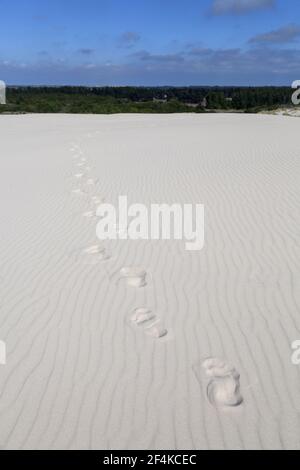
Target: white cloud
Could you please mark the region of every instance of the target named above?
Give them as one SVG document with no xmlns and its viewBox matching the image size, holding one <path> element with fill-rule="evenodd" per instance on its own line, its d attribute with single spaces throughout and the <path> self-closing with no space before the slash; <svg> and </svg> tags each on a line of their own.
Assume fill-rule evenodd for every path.
<svg viewBox="0 0 300 470">
<path fill-rule="evenodd" d="M 280 44 L 289 43 L 294 41 L 300 38 L 300 25 L 292 24 L 283 27 L 279 29 L 271 31 L 267 33 L 257 35 L 250 39 L 250 43 L 273 44 Z"/>
<path fill-rule="evenodd" d="M 213 0 L 212 10 L 215 15 L 219 15 L 231 13 L 236 14 L 243 14 L 251 11 L 268 8 L 271 8 L 275 6 L 275 0 Z"/>
<path fill-rule="evenodd" d="M 213 49 L 197 47 L 190 47 L 179 54 L 154 54 L 150 51 L 144 51 L 128 56 L 129 61 L 125 63 L 113 63 L 109 62 L 101 63 L 93 62 L 77 64 L 52 60 L 25 64 L 14 62 L 0 61 L 0 75 L 7 83 L 16 84 L 43 84 L 58 85 L 62 84 L 85 85 L 160 85 L 164 84 L 173 85 L 203 85 L 207 84 L 222 85 L 271 85 L 290 84 L 300 73 L 300 51 L 297 47 L 292 49 L 272 48 L 252 48 L 248 50 L 236 49 Z"/>
</svg>

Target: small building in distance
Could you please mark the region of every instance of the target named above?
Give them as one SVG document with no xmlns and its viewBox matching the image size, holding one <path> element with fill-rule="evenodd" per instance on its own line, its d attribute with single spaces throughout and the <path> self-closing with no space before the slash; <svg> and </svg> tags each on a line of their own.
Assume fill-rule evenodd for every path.
<svg viewBox="0 0 300 470">
<path fill-rule="evenodd" d="M 156 103 L 167 103 L 168 101 L 168 95 L 165 94 L 162 98 L 159 98 L 153 97 L 153 102 Z"/>
<path fill-rule="evenodd" d="M 201 101 L 197 102 L 184 102 L 184 105 L 191 108 L 206 108 L 208 104 L 207 99 L 205 96 Z"/>
<path fill-rule="evenodd" d="M 198 103 L 193 103 L 185 102 L 184 105 L 191 108 L 198 108 L 199 104 L 198 106 Z"/>
</svg>

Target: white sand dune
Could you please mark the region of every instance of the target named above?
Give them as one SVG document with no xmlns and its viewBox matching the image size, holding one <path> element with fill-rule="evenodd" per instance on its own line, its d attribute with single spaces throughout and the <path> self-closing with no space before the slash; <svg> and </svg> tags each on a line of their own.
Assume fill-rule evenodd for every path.
<svg viewBox="0 0 300 470">
<path fill-rule="evenodd" d="M 300 367 L 291 363 L 291 343 L 300 338 L 300 252 L 299 248 L 300 206 L 299 168 L 300 164 L 299 120 L 282 116 L 217 114 L 213 115 L 163 115 L 78 116 L 46 115 L 0 116 L 1 153 L 0 158 L 1 236 L 0 251 L 0 337 L 7 345 L 7 364 L 0 366 L 0 447 L 9 449 L 300 449 Z M 205 207 L 205 248 L 198 252 L 187 252 L 182 241 L 98 241 L 95 232 L 97 220 L 96 209 L 98 201 L 117 203 L 119 195 L 127 195 L 132 203 L 203 203 Z"/>
<path fill-rule="evenodd" d="M 281 108 L 271 111 L 265 111 L 262 113 L 266 114 L 269 114 L 285 116 L 294 117 L 300 117 L 300 109 L 298 106 L 294 106 L 292 107 L 285 108 Z"/>
</svg>

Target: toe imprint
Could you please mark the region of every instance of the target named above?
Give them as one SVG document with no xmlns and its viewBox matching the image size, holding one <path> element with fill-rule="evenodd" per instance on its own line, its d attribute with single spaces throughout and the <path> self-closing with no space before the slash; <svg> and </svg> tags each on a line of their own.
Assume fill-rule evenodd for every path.
<svg viewBox="0 0 300 470">
<path fill-rule="evenodd" d="M 235 371 L 236 372 L 234 368 L 221 359 L 212 357 L 206 359 L 202 362 L 202 366 L 205 371 L 206 375 L 209 377 L 224 377 L 228 375 L 232 375 Z"/>
</svg>

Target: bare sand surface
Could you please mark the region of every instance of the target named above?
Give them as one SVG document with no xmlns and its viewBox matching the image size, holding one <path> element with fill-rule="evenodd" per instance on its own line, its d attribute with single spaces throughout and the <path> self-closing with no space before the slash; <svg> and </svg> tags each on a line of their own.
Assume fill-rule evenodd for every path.
<svg viewBox="0 0 300 470">
<path fill-rule="evenodd" d="M 300 449 L 300 365 L 293 365 L 291 343 L 300 338 L 300 252 L 299 248 L 300 206 L 300 161 L 299 120 L 281 116 L 255 115 L 129 115 L 107 116 L 53 115 L 0 116 L 0 192 L 1 216 L 0 271 L 0 339 L 6 342 L 7 354 L 6 365 L 0 365 L 0 447 L 9 449 Z M 203 203 L 205 207 L 205 247 L 199 252 L 186 252 L 183 241 L 111 240 L 100 244 L 96 237 L 96 207 L 103 201 L 116 203 L 119 195 L 128 195 L 129 201 L 143 203 Z"/>
</svg>

